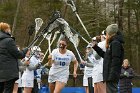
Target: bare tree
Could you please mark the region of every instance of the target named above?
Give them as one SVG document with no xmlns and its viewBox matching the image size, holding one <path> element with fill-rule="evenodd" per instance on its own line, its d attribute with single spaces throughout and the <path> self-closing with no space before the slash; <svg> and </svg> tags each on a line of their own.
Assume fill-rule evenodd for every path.
<svg viewBox="0 0 140 93">
<path fill-rule="evenodd" d="M 123 30 L 123 10 L 124 0 L 119 0 L 119 4 L 118 17 L 118 23 L 120 30 L 124 31 Z"/>
<path fill-rule="evenodd" d="M 14 33 L 16 25 L 18 15 L 20 6 L 20 0 L 17 0 L 18 2 L 16 11 L 13 23 L 12 30 L 12 35 L 14 35 Z"/>
</svg>

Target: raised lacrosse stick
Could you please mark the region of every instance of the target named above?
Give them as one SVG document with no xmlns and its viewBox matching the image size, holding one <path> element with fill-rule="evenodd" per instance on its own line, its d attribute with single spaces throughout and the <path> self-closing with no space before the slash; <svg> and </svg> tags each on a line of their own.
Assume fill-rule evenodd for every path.
<svg viewBox="0 0 140 93">
<path fill-rule="evenodd" d="M 88 44 L 90 43 L 79 33 L 73 28 L 70 26 L 68 27 L 72 30 L 70 31 L 74 31 L 77 35 L 78 33 L 78 37 L 79 36 Z"/>
<path fill-rule="evenodd" d="M 39 47 L 46 37 L 46 35 L 39 43 L 40 44 L 36 45 Z M 36 53 L 34 52 L 36 51 L 32 52 L 29 58 L 28 57 L 28 62 L 31 58 L 31 57 Z M 36 50 L 37 50 L 37 46 L 36 48 L 35 50 Z M 31 47 L 30 46 L 30 48 L 31 48 Z"/>
<path fill-rule="evenodd" d="M 82 26 L 89 37 L 91 38 L 91 37 L 83 23 L 81 19 L 76 10 L 76 7 L 73 0 L 67 0 L 67 5 L 69 5 L 70 6 L 77 17 Z"/>
<path fill-rule="evenodd" d="M 48 41 L 48 43 L 49 55 L 51 53 L 51 49 L 50 45 L 51 47 L 50 43 L 51 45 L 50 41 L 52 34 L 53 33 L 46 35 L 45 33 L 44 35 Z"/>
<path fill-rule="evenodd" d="M 54 34 L 53 38 L 50 45 L 51 46 L 56 38 L 58 33 L 61 33 L 58 31 L 57 30 Z M 49 49 L 47 49 L 42 60 L 42 62 L 45 58 L 47 54 Z"/>
<path fill-rule="evenodd" d="M 47 32 L 45 36 L 43 36 L 44 38 L 39 42 L 38 47 L 40 46 L 43 41 L 44 41 L 47 36 L 48 32 Z M 31 58 L 35 53 L 35 51 L 34 52 L 33 51 L 28 59 L 28 62 Z M 40 81 L 39 83 L 38 81 L 38 89 L 40 89 L 41 85 Z M 41 81 L 41 76 L 37 76 L 37 79 Z M 36 49 L 34 49 L 37 50 L 37 46 Z M 40 73 L 42 72 L 37 72 Z"/>
<path fill-rule="evenodd" d="M 57 36 L 60 32 L 61 31 L 56 31 L 54 34 L 53 38 L 51 42 L 51 46 L 52 44 L 56 38 Z"/>
<path fill-rule="evenodd" d="M 59 13 L 60 12 L 54 12 L 54 13 L 51 18 L 50 18 L 46 27 L 37 35 L 34 39 L 28 46 L 28 48 L 30 48 L 36 43 L 39 38 L 47 32 L 49 32 L 48 29 L 49 29 L 51 24 L 53 24 L 54 21 L 57 21 L 55 20 L 61 17 Z"/>
<path fill-rule="evenodd" d="M 65 33 L 63 33 L 68 39 L 69 37 L 69 40 L 73 43 L 74 47 L 75 48 L 78 55 L 80 59 L 81 62 L 82 60 L 82 58 L 80 54 L 78 49 L 77 48 L 79 43 L 78 34 L 76 34 L 74 35 L 71 31 L 69 24 L 63 19 L 61 18 L 59 18 L 56 20 L 58 23 L 60 27 L 62 24 L 63 28 L 63 32 Z M 89 42 L 85 40 L 87 43 Z"/>
<path fill-rule="evenodd" d="M 78 34 L 75 34 L 75 35 L 72 33 L 68 23 L 63 19 L 62 18 L 58 18 L 56 21 L 61 25 L 59 26 L 63 26 L 64 35 L 68 38 L 69 38 L 69 40 L 73 43 L 77 53 L 78 53 L 78 55 L 80 59 L 80 61 L 82 61 L 82 57 L 81 57 L 79 52 L 77 48 L 77 47 L 79 43 L 78 40 L 79 42 L 78 38 Z"/>
<path fill-rule="evenodd" d="M 70 38 L 70 40 L 73 44 L 80 59 L 81 62 L 82 60 L 82 58 L 77 48 L 79 44 L 79 42 L 78 35 L 76 33 L 74 36 Z"/>
<path fill-rule="evenodd" d="M 40 18 L 35 18 L 35 22 L 36 24 L 35 29 L 35 33 L 34 40 L 39 30 L 43 23 L 43 20 Z"/>
<path fill-rule="evenodd" d="M 79 44 L 79 42 L 78 35 L 76 33 L 73 38 L 70 38 L 70 41 L 73 43 L 74 47 L 75 48 L 78 55 L 80 59 L 80 62 L 84 61 L 83 60 L 80 54 L 78 49 L 77 48 Z M 83 70 L 84 65 L 80 63 L 79 68 L 80 66 L 80 70 Z M 77 79 L 75 78 L 74 78 L 75 80 Z"/>
<path fill-rule="evenodd" d="M 89 43 L 85 38 L 76 31 L 70 26 L 69 25 L 63 18 L 58 18 L 56 21 L 60 24 L 64 25 L 64 32 L 67 34 L 65 34 L 68 38 L 74 35 L 73 34 L 71 31 L 73 31 L 77 34 L 87 43 Z M 55 22 L 54 21 L 54 23 L 55 23 Z"/>
</svg>

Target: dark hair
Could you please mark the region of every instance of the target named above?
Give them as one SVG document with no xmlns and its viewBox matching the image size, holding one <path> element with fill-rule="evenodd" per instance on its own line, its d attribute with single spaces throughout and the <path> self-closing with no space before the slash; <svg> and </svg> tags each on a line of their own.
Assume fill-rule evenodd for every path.
<svg viewBox="0 0 140 93">
<path fill-rule="evenodd" d="M 98 43 L 101 42 L 101 36 L 96 36 L 96 40 Z"/>
<path fill-rule="evenodd" d="M 67 45 L 68 43 L 68 38 L 66 37 L 64 37 L 59 40 L 61 41 L 65 41 Z"/>
</svg>

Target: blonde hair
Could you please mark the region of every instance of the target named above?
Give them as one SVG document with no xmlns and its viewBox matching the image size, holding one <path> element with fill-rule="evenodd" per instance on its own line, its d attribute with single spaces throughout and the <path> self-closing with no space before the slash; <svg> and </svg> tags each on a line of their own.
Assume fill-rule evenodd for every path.
<svg viewBox="0 0 140 93">
<path fill-rule="evenodd" d="M 8 23 L 0 22 L 0 29 L 1 31 L 5 31 L 6 29 L 10 28 L 10 25 Z"/>
</svg>

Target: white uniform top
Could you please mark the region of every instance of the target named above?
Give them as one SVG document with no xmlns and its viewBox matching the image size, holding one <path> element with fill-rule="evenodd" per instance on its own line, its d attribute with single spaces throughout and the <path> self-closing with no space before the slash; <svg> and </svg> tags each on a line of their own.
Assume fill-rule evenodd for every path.
<svg viewBox="0 0 140 93">
<path fill-rule="evenodd" d="M 69 74 L 69 66 L 71 61 L 75 61 L 76 60 L 75 56 L 72 51 L 68 50 L 67 50 L 65 54 L 62 54 L 60 53 L 58 48 L 56 49 L 54 49 L 51 54 L 52 56 L 52 60 L 55 62 L 52 63 L 52 67 L 50 69 L 49 73 L 49 77 L 48 81 L 51 82 L 51 81 L 54 82 L 57 80 L 58 81 L 62 81 L 57 79 L 59 79 L 63 77 L 64 78 L 68 78 Z M 61 82 L 65 82 L 66 84 L 67 80 Z M 55 77 L 53 79 L 50 77 Z"/>
<path fill-rule="evenodd" d="M 98 45 L 105 53 L 106 50 L 106 45 L 105 47 L 106 43 L 106 40 L 99 42 Z"/>
<path fill-rule="evenodd" d="M 93 78 L 93 83 L 97 83 L 103 81 L 103 58 L 101 57 L 100 59 L 95 61 L 93 69 L 93 76 L 92 74 Z M 106 41 L 101 41 L 103 42 L 99 42 L 98 45 L 103 51 L 106 51 L 106 46 L 105 48 Z"/>
<path fill-rule="evenodd" d="M 28 67 L 27 67 L 22 76 L 22 79 L 27 80 L 34 80 L 34 70 L 29 70 Z M 30 64 L 28 65 L 34 66 L 40 62 L 41 61 L 34 56 L 32 56 L 30 60 Z M 24 59 L 27 60 L 27 58 Z"/>
<path fill-rule="evenodd" d="M 92 77 L 92 73 L 93 67 L 89 67 L 85 66 L 84 73 L 84 78 L 87 79 L 88 77 Z M 93 65 L 95 60 L 96 62 L 94 55 L 92 53 L 89 57 L 88 55 L 88 59 L 91 63 L 92 62 Z"/>
<path fill-rule="evenodd" d="M 84 71 L 83 82 L 83 86 L 88 86 L 88 77 L 92 77 L 93 67 L 89 67 L 85 66 Z M 89 57 L 88 55 L 88 60 L 94 64 L 95 58 L 92 53 Z M 94 85 L 93 84 L 93 86 L 94 86 Z"/>
</svg>

